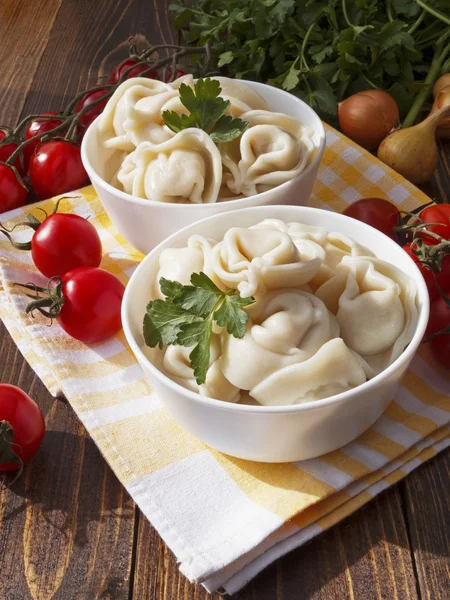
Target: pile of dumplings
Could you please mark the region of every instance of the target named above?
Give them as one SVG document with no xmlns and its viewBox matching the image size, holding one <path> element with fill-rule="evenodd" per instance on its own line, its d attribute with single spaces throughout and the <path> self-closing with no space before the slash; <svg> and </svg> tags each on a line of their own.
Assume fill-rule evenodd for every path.
<svg viewBox="0 0 450 600">
<path fill-rule="evenodd" d="M 316 149 L 312 140 L 313 132 L 304 127 L 299 121 L 284 114 L 272 112 L 264 99 L 247 85 L 228 78 L 217 77 L 222 89 L 221 97 L 231 102 L 227 113 L 248 122 L 249 126 L 242 136 L 230 142 L 215 144 L 206 132 L 197 128 L 188 128 L 176 134 L 165 125 L 161 114 L 166 110 L 189 114 L 180 101 L 179 88 L 182 83 L 194 87 L 193 75 L 186 75 L 169 84 L 158 80 L 135 78 L 123 82 L 113 94 L 99 119 L 98 130 L 104 148 L 118 152 L 119 168 L 115 171 L 110 182 L 116 188 L 138 197 L 160 202 L 202 204 L 247 197 L 270 189 L 294 178 L 307 167 Z"/>
<path fill-rule="evenodd" d="M 227 333 L 226 329 L 215 326 L 212 337 L 209 367 L 204 385 L 197 385 L 189 361 L 190 348 L 170 346 L 163 350 L 145 348 L 147 355 L 160 370 L 177 383 L 204 396 L 230 402 L 258 403 L 262 405 L 290 405 L 325 398 L 356 387 L 378 374 L 399 357 L 413 337 L 418 318 L 416 285 L 412 279 L 394 266 L 378 258 L 369 250 L 343 234 L 298 223 L 287 223 L 272 218 L 248 228 L 235 227 L 228 230 L 221 241 L 194 235 L 189 238 L 187 247 L 166 249 L 160 254 L 158 275 L 151 296 L 164 298 L 159 288 L 160 277 L 188 284 L 192 273 L 205 272 L 221 290 L 237 289 L 242 297 L 254 296 L 256 301 L 245 309 L 249 316 L 245 335 L 240 340 Z"/>
</svg>

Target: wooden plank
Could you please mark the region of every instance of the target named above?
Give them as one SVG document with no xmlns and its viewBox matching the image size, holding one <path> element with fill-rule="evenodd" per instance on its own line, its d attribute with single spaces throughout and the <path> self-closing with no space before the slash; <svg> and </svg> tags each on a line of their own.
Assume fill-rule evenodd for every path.
<svg viewBox="0 0 450 600">
<path fill-rule="evenodd" d="M 405 506 L 410 535 L 411 545 L 415 560 L 422 598 L 429 600 L 444 600 L 449 598 L 450 583 L 449 572 L 450 540 L 450 452 L 443 452 L 430 462 L 413 472 L 403 483 Z"/>
<path fill-rule="evenodd" d="M 154 43 L 171 42 L 172 38 L 169 27 L 165 2 L 138 2 L 131 0 L 76 0 L 64 0 L 52 30 L 50 38 L 37 71 L 32 93 L 28 96 L 23 112 L 24 116 L 37 110 L 61 110 L 78 93 L 96 84 L 99 79 L 106 80 L 112 66 L 128 57 L 127 41 L 130 36 L 138 34 L 138 41 Z"/>
<path fill-rule="evenodd" d="M 15 125 L 21 113 L 37 67 L 47 44 L 51 29 L 58 13 L 62 0 L 41 0 L 37 2 L 19 2 L 15 0 L 0 0 L 0 59 L 1 69 L 0 92 L 0 123 L 9 126 Z"/>
<path fill-rule="evenodd" d="M 0 496 L 0 598 L 7 600 L 69 600 L 91 598 L 112 598 L 119 600 L 128 600 L 128 594 L 134 527 L 134 504 L 107 465 L 75 414 L 65 401 L 53 399 L 21 355 L 1 324 L 0 335 L 2 360 L 0 370 L 0 381 L 15 383 L 37 401 L 45 417 L 47 430 L 41 450 L 25 469 L 23 477 L 9 489 L 1 488 Z"/>
<path fill-rule="evenodd" d="M 380 598 L 403 600 L 412 600 L 417 598 L 415 578 L 405 521 L 402 513 L 401 498 L 396 487 L 380 496 L 354 515 L 301 548 L 297 549 L 270 566 L 239 593 L 239 600 L 308 600 L 328 600 L 332 598 L 351 598 L 357 600 L 374 600 Z M 146 519 L 140 519 L 133 593 L 133 599 L 140 600 L 146 598 L 154 600 L 205 600 L 209 598 L 219 599 L 219 595 L 209 596 L 201 586 L 190 584 L 177 568 L 176 560 Z"/>
</svg>

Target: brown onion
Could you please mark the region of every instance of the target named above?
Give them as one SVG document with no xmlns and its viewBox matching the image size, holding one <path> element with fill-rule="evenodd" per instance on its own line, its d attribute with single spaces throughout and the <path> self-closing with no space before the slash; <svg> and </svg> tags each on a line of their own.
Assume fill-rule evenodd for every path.
<svg viewBox="0 0 450 600">
<path fill-rule="evenodd" d="M 450 86 L 450 73 L 449 73 L 442 75 L 435 83 L 433 89 L 433 97 L 436 98 L 444 88 Z"/>
<path fill-rule="evenodd" d="M 414 126 L 395 131 L 386 137 L 379 146 L 377 155 L 379 159 L 413 183 L 422 184 L 430 179 L 437 166 L 438 154 L 435 136 L 437 126 L 441 119 L 450 115 L 450 106 L 446 106 L 429 115 L 425 120 Z"/>
<path fill-rule="evenodd" d="M 433 114 L 437 111 L 446 106 L 450 106 L 450 83 L 445 87 L 441 88 L 438 94 L 436 94 L 432 109 L 430 114 Z M 436 132 L 437 138 L 450 139 L 450 117 L 443 117 L 439 122 Z M 445 76 L 439 78 L 442 80 Z M 449 76 L 450 79 L 450 73 Z"/>
<path fill-rule="evenodd" d="M 384 138 L 394 129 L 398 127 L 400 122 L 399 111 L 396 102 L 387 92 L 380 90 L 367 90 L 356 94 L 339 103 L 338 112 L 339 122 L 342 132 L 358 144 L 369 150 L 376 150 Z"/>
</svg>

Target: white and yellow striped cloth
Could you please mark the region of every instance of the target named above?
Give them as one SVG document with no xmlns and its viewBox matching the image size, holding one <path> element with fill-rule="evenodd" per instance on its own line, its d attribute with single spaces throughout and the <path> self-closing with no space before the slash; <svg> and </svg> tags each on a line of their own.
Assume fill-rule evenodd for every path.
<svg viewBox="0 0 450 600">
<path fill-rule="evenodd" d="M 12 282 L 45 282 L 33 267 L 29 254 L 16 251 L 0 240 L 0 315 L 24 356 L 52 393 L 64 393 L 115 473 L 180 561 L 182 572 L 191 580 L 201 581 L 208 590 L 236 591 L 272 561 L 333 525 L 363 505 L 380 492 L 449 445 L 450 379 L 442 372 L 438 372 L 423 348 L 415 359 L 396 398 L 373 427 L 348 446 L 322 457 L 292 464 L 268 465 L 231 458 L 210 449 L 178 426 L 152 391 L 121 334 L 108 342 L 89 347 L 68 337 L 56 324 L 49 328 L 40 317 L 33 319 L 23 313 L 26 300 L 19 296 Z M 404 209 L 411 209 L 428 200 L 421 192 L 334 130 L 327 128 L 327 146 L 314 190 L 312 205 L 339 212 L 349 203 L 363 196 L 385 196 Z M 115 274 L 125 283 L 142 257 L 119 236 L 107 218 L 92 188 L 85 188 L 62 203 L 61 209 L 89 217 L 100 233 L 105 254 L 102 266 Z M 35 207 L 28 207 L 2 216 L 12 224 Z M 39 205 L 49 212 L 55 201 L 45 201 Z M 17 237 L 25 240 L 30 233 L 20 232 Z"/>
</svg>

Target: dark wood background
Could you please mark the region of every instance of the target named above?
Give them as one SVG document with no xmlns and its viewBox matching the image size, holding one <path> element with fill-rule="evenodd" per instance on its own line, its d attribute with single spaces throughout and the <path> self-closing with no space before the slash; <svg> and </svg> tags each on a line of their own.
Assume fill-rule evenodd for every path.
<svg viewBox="0 0 450 600">
<path fill-rule="evenodd" d="M 192 585 L 179 573 L 174 557 L 119 483 L 68 404 L 52 398 L 19 353 L 4 327 L 0 324 L 0 381 L 18 385 L 38 402 L 46 418 L 47 432 L 42 448 L 16 485 L 0 493 L 0 600 L 203 600 L 210 597 L 201 586 Z M 446 451 L 422 467 L 342 523 L 269 567 L 237 595 L 242 600 L 368 599 L 449 599 L 449 578 L 450 452 Z M 92 85 L 126 55 L 126 39 L 136 32 L 151 43 L 170 42 L 174 39 L 164 0 L 0 0 L 0 123 L 12 125 L 31 112 L 61 109 L 76 93 Z M 439 171 L 427 191 L 441 200 L 450 201 L 450 148 L 441 144 Z"/>
</svg>

